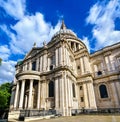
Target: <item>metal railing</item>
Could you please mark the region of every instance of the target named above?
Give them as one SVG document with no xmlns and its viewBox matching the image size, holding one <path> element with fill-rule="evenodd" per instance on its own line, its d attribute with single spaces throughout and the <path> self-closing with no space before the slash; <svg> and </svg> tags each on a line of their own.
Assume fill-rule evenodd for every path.
<svg viewBox="0 0 120 122">
<path fill-rule="evenodd" d="M 19 120 L 24 120 L 25 117 L 29 117 L 42 116 L 53 115 L 57 116 L 61 116 L 61 114 L 57 111 L 53 109 L 49 110 L 20 110 Z"/>
<path fill-rule="evenodd" d="M 84 109 L 72 109 L 72 115 L 86 114 L 119 114 L 120 116 L 120 108 L 104 108 L 90 109 L 86 109 L 82 108 Z"/>
</svg>

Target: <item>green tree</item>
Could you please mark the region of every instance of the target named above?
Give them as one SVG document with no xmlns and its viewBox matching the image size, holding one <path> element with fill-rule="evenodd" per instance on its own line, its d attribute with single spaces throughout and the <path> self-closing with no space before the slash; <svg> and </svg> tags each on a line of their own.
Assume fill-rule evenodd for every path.
<svg viewBox="0 0 120 122">
<path fill-rule="evenodd" d="M 4 109 L 9 107 L 10 97 L 11 88 L 11 84 L 9 83 L 3 83 L 5 84 L 1 84 L 0 87 L 0 109 Z"/>
</svg>

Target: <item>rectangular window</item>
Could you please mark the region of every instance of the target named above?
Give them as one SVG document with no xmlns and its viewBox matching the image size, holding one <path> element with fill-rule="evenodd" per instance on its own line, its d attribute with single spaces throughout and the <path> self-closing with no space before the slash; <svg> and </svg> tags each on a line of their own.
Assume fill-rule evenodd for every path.
<svg viewBox="0 0 120 122">
<path fill-rule="evenodd" d="M 84 102 L 84 98 L 82 96 L 81 98 L 81 102 Z"/>
<path fill-rule="evenodd" d="M 80 86 L 80 90 L 83 90 L 83 88 L 84 87 Z"/>
<path fill-rule="evenodd" d="M 119 66 L 120 64 L 120 57 L 117 57 L 117 60 Z"/>
<path fill-rule="evenodd" d="M 32 63 L 32 70 L 36 70 L 36 61 L 35 61 L 33 62 Z"/>
<path fill-rule="evenodd" d="M 73 97 L 76 97 L 75 90 L 75 84 L 73 82 L 72 85 Z"/>
</svg>

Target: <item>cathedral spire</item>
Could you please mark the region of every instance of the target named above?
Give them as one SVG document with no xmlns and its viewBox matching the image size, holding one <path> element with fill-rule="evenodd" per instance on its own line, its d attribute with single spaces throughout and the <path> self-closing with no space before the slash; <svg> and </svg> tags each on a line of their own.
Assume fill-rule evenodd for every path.
<svg viewBox="0 0 120 122">
<path fill-rule="evenodd" d="M 61 29 L 66 29 L 66 26 L 63 19 L 62 22 L 60 30 Z"/>
</svg>

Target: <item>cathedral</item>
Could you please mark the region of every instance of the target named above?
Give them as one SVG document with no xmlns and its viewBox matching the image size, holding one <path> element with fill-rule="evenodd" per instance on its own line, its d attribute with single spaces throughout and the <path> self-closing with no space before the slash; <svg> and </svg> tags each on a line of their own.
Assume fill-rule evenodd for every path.
<svg viewBox="0 0 120 122">
<path fill-rule="evenodd" d="M 24 58 L 23 60 L 18 62 L 15 67 L 16 71 L 12 89 L 9 116 L 15 111 L 26 110 L 51 110 L 49 109 L 55 110 L 63 116 L 71 116 L 74 112 L 93 111 L 97 111 L 102 110 L 112 112 L 116 111 L 120 112 L 120 43 L 115 44 L 104 48 L 91 54 L 89 53 L 87 48 L 85 44 L 79 39 L 73 31 L 67 28 L 63 21 L 60 29 L 51 39 L 47 45 L 44 41 L 43 47 L 37 47 L 35 43 L 32 48 Z"/>
</svg>

